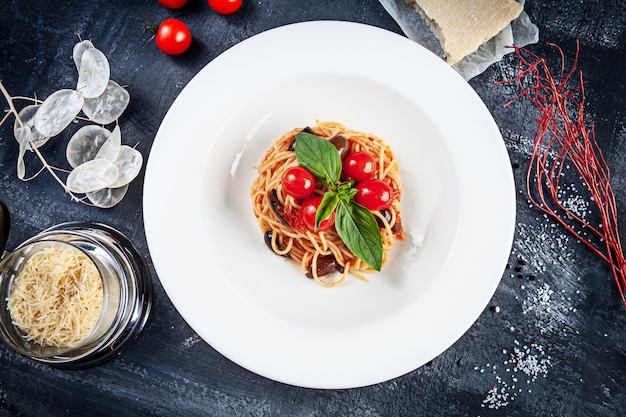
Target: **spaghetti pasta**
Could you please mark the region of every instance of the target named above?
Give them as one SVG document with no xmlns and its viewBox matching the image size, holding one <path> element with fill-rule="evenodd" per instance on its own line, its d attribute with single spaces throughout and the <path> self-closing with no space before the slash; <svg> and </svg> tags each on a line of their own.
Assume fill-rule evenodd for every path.
<svg viewBox="0 0 626 417">
<path fill-rule="evenodd" d="M 352 253 L 339 236 L 334 227 L 324 231 L 314 232 L 303 226 L 298 216 L 302 201 L 286 193 L 281 183 L 283 175 L 287 169 L 299 165 L 293 147 L 296 134 L 304 129 L 296 128 L 286 133 L 272 143 L 272 145 L 256 168 L 259 174 L 252 184 L 250 191 L 254 212 L 261 230 L 265 235 L 267 245 L 278 255 L 288 256 L 300 264 L 308 276 L 324 286 L 332 287 L 345 282 L 348 273 L 364 281 L 368 281 L 363 273 L 372 272 L 372 268 Z M 395 239 L 402 239 L 404 235 L 401 224 L 399 206 L 401 194 L 401 188 L 398 164 L 393 152 L 389 146 L 377 136 L 352 130 L 336 122 L 323 122 L 317 121 L 316 125 L 303 130 L 330 141 L 341 136 L 347 140 L 342 140 L 347 146 L 347 153 L 366 152 L 373 156 L 375 161 L 374 178 L 386 182 L 393 191 L 393 201 L 388 209 L 371 211 L 376 219 L 381 234 L 383 255 L 382 262 L 384 266 Z M 327 187 L 317 184 L 314 194 L 322 195 L 327 191 Z M 340 272 L 340 277 L 329 273 L 336 270 Z"/>
</svg>

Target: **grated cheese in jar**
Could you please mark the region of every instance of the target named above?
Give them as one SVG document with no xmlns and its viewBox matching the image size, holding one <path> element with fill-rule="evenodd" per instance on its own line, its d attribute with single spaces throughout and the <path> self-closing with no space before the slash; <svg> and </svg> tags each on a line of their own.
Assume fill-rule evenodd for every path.
<svg viewBox="0 0 626 417">
<path fill-rule="evenodd" d="M 55 248 L 46 248 L 29 257 L 14 281 L 7 302 L 12 321 L 24 334 L 25 338 L 43 346 L 64 347 L 68 348 L 74 346 L 87 336 L 96 323 L 101 310 L 103 297 L 102 280 L 94 263 L 80 250 L 68 247 L 63 249 Z"/>
</svg>

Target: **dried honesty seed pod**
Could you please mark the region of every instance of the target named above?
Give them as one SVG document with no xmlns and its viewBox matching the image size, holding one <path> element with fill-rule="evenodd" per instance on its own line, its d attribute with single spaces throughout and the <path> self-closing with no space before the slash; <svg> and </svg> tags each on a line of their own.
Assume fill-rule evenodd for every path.
<svg viewBox="0 0 626 417">
<path fill-rule="evenodd" d="M 35 114 L 34 123 L 35 129 L 44 136 L 51 137 L 55 136 L 63 131 L 79 113 L 82 107 L 84 100 L 83 96 L 75 90 L 66 89 L 62 89 L 51 94 L 41 105 Z"/>
<path fill-rule="evenodd" d="M 79 42 L 74 46 L 73 51 L 73 59 L 75 63 L 77 70 L 80 70 L 81 63 L 83 54 L 86 50 L 91 49 L 95 49 L 94 45 L 88 39 L 83 41 Z"/>
<path fill-rule="evenodd" d="M 19 122 L 21 120 L 23 126 L 29 128 L 29 137 L 25 139 L 27 144 L 27 149 L 32 151 L 29 141 L 33 143 L 36 148 L 39 148 L 47 142 L 49 138 L 43 135 L 35 129 L 34 120 L 35 116 L 40 106 L 38 105 L 28 105 L 19 112 L 19 121 L 17 117 L 14 123 L 14 135 L 17 140 L 18 136 L 17 129 L 22 127 Z"/>
<path fill-rule="evenodd" d="M 111 133 L 107 139 L 98 151 L 94 159 L 106 159 L 114 163 L 118 157 L 120 152 L 121 142 L 121 132 L 119 126 L 115 126 L 114 130 Z"/>
<path fill-rule="evenodd" d="M 101 95 L 95 98 L 86 98 L 83 105 L 83 111 L 88 118 L 95 123 L 106 125 L 113 122 L 119 118 L 125 110 L 128 105 L 130 100 L 130 96 L 126 89 L 120 86 L 115 81 L 109 80 L 105 90 Z"/>
<path fill-rule="evenodd" d="M 68 143 L 66 151 L 66 157 L 71 167 L 75 168 L 82 164 L 95 158 L 98 152 L 105 142 L 109 139 L 111 132 L 105 128 L 94 125 L 87 125 L 79 129 L 72 137 Z"/>
<path fill-rule="evenodd" d="M 32 134 L 29 126 L 26 126 L 22 127 L 18 127 L 14 129 L 14 132 L 16 140 L 20 146 L 20 148 L 24 147 L 25 148 L 27 147 L 29 138 L 30 138 Z"/>
<path fill-rule="evenodd" d="M 95 159 L 86 162 L 73 169 L 67 177 L 66 186 L 69 191 L 77 193 L 86 193 L 100 190 L 107 187 L 118 179 L 118 169 L 112 162 L 105 159 Z"/>
<path fill-rule="evenodd" d="M 29 145 L 29 139 L 32 135 L 30 127 L 26 126 L 22 127 L 17 127 L 14 131 L 16 139 L 19 145 L 19 150 L 17 164 L 17 172 L 18 178 L 23 180 L 25 177 L 25 171 L 24 156 L 27 149 Z"/>
<path fill-rule="evenodd" d="M 14 125 L 14 135 L 19 145 L 17 172 L 19 178 L 24 180 L 26 173 L 24 157 L 27 150 L 35 150 L 45 144 L 48 140 L 64 131 L 77 117 L 82 110 L 86 117 L 95 124 L 81 127 L 72 136 L 68 142 L 66 150 L 66 158 L 72 169 L 69 173 L 65 182 L 66 192 L 85 194 L 88 200 L 95 206 L 103 208 L 113 207 L 123 199 L 129 187 L 129 183 L 137 177 L 143 164 L 143 157 L 139 151 L 127 145 L 122 145 L 121 130 L 118 124 L 110 131 L 103 126 L 117 121 L 129 105 L 130 97 L 128 91 L 110 78 L 110 67 L 106 56 L 88 40 L 76 43 L 71 54 L 79 74 L 75 90 L 62 89 L 53 93 L 41 105 L 37 99 L 32 100 L 35 104 L 26 106 L 18 113 L 13 109 L 16 119 Z M 59 182 L 63 183 L 56 173 L 57 168 L 51 167 L 41 153 L 37 152 L 37 156 L 51 175 Z M 74 200 L 86 202 L 86 199 L 80 199 L 72 195 Z M 6 95 L 10 105 L 13 98 Z"/>
<path fill-rule="evenodd" d="M 116 181 L 108 186 L 111 188 L 116 188 L 128 184 L 135 179 L 141 169 L 143 162 L 143 157 L 139 151 L 127 145 L 122 145 L 118 157 L 114 163 L 118 170 L 118 177 Z"/>
<path fill-rule="evenodd" d="M 118 204 L 124 197 L 129 187 L 129 183 L 125 185 L 117 188 L 106 188 L 92 192 L 86 193 L 88 198 L 94 206 L 101 208 L 110 208 Z"/>
<path fill-rule="evenodd" d="M 81 57 L 78 80 L 76 90 L 82 94 L 84 98 L 94 98 L 99 96 L 104 92 L 109 80 L 110 74 L 110 67 L 107 58 L 102 52 L 94 48 L 85 50 Z"/>
</svg>

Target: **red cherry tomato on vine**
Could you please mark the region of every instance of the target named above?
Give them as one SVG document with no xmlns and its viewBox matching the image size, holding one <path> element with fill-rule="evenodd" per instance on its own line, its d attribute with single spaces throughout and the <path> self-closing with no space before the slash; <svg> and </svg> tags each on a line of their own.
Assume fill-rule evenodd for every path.
<svg viewBox="0 0 626 417">
<path fill-rule="evenodd" d="M 354 152 L 345 156 L 342 162 L 342 167 L 345 174 L 356 181 L 362 181 L 373 177 L 375 166 L 374 158 L 367 152 Z"/>
<path fill-rule="evenodd" d="M 317 210 L 322 200 L 322 196 L 315 196 L 305 200 L 301 205 L 300 214 L 301 219 L 310 231 L 315 231 L 315 219 Z M 319 232 L 328 230 L 334 225 L 335 221 L 335 211 L 333 211 L 329 217 L 321 221 L 319 226 L 317 230 Z"/>
<path fill-rule="evenodd" d="M 393 201 L 393 189 L 386 183 L 377 179 L 369 179 L 361 182 L 356 185 L 357 192 L 354 198 L 357 203 L 370 210 L 382 210 L 390 207 Z"/>
<path fill-rule="evenodd" d="M 170 55 L 177 55 L 186 51 L 191 44 L 192 38 L 191 32 L 185 23 L 177 19 L 171 18 L 165 20 L 160 24 L 156 33 L 155 40 L 157 47 L 163 52 Z"/>
<path fill-rule="evenodd" d="M 162 5 L 167 8 L 173 9 L 177 9 L 180 8 L 186 4 L 187 0 L 158 0 L 158 2 Z"/>
<path fill-rule="evenodd" d="M 295 198 L 304 198 L 310 196 L 315 189 L 316 183 L 314 175 L 306 169 L 300 166 L 295 166 L 288 169 L 284 173 L 281 182 L 285 192 Z"/>
<path fill-rule="evenodd" d="M 231 14 L 235 12 L 240 8 L 242 4 L 242 0 L 208 0 L 209 6 L 215 11 L 220 14 Z"/>
</svg>

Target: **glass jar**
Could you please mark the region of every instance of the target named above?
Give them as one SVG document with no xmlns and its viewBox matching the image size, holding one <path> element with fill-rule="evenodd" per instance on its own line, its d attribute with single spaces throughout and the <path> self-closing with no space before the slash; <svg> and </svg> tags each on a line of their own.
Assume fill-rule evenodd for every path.
<svg viewBox="0 0 626 417">
<path fill-rule="evenodd" d="M 118 355 L 139 335 L 147 320 L 152 304 L 152 284 L 146 263 L 129 239 L 115 229 L 99 223 L 73 222 L 56 225 L 21 243 L 14 251 L 5 254 L 0 260 L 0 339 L 8 346 L 17 352 L 36 360 L 61 368 L 83 368 L 98 365 Z M 8 307 L 8 301 L 12 287 L 29 259 L 43 251 L 75 250 L 84 255 L 95 266 L 102 285 L 102 302 L 97 320 L 87 335 L 74 345 L 66 347 L 45 346 L 37 342 L 28 340 L 24 331 L 15 324 Z M 9 229 L 8 210 L 0 200 L 0 253 L 4 250 Z"/>
</svg>

